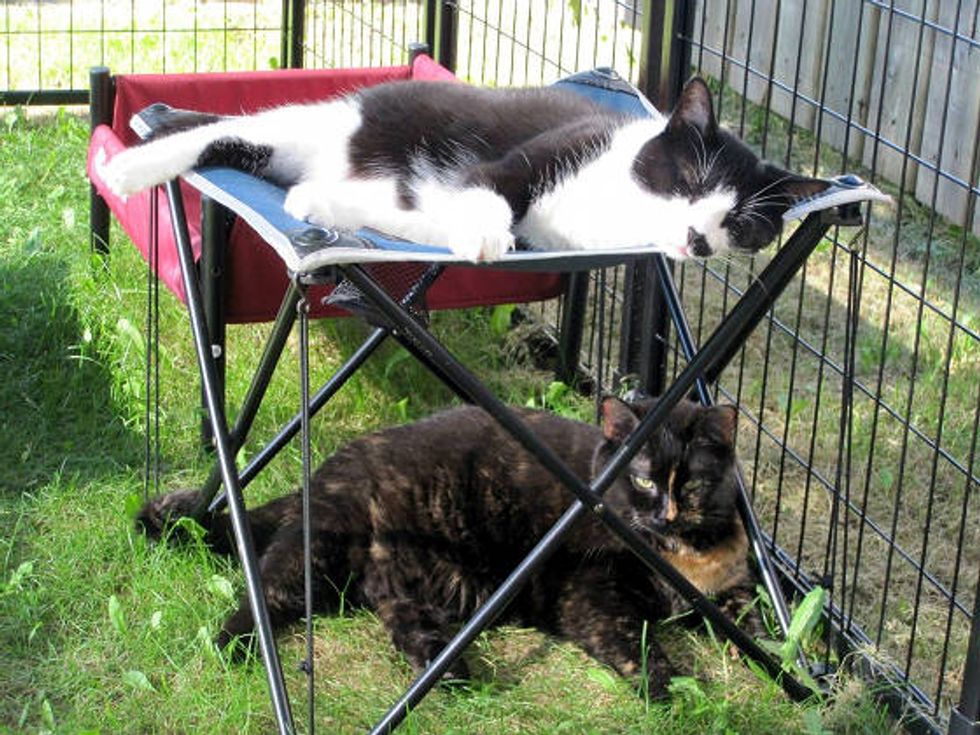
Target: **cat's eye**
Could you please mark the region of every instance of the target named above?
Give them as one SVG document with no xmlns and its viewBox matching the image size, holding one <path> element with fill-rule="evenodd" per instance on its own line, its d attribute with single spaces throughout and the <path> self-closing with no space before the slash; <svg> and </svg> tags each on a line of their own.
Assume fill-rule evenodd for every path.
<svg viewBox="0 0 980 735">
<path fill-rule="evenodd" d="M 706 486 L 705 482 L 701 480 L 691 481 L 685 482 L 682 488 L 682 492 L 686 495 L 696 493 L 702 491 Z"/>
<path fill-rule="evenodd" d="M 632 483 L 637 489 L 649 491 L 655 488 L 655 483 L 651 478 L 638 475 L 631 475 L 630 478 Z"/>
</svg>

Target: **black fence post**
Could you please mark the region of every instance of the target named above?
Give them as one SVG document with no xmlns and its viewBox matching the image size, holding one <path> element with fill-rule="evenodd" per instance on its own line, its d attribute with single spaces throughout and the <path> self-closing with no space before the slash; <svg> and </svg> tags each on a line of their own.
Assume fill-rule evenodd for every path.
<svg viewBox="0 0 980 735">
<path fill-rule="evenodd" d="M 980 735 L 980 574 L 978 574 L 977 587 L 974 598 L 974 608 L 968 648 L 965 662 L 959 703 L 951 711 L 948 735 Z"/>
<path fill-rule="evenodd" d="M 281 41 L 281 68 L 302 68 L 305 33 L 305 0 L 283 0 L 282 6 Z"/>
<path fill-rule="evenodd" d="M 438 10 L 436 14 L 435 32 L 438 36 L 438 41 L 436 45 L 436 60 L 443 66 L 451 71 L 456 72 L 458 29 L 458 15 L 455 0 L 434 0 L 434 4 L 438 6 Z"/>
<path fill-rule="evenodd" d="M 93 133 L 98 125 L 110 125 L 112 121 L 114 100 L 114 85 L 109 68 L 104 66 L 90 68 L 90 129 Z M 93 250 L 104 255 L 109 253 L 109 240 L 110 212 L 107 204 L 98 193 L 94 185 L 90 185 L 90 245 Z"/>
<path fill-rule="evenodd" d="M 423 41 L 430 51 L 426 52 L 433 55 L 437 46 L 437 12 L 438 0 L 425 0 L 425 11 L 424 34 Z"/>
<path fill-rule="evenodd" d="M 665 386 L 667 359 L 667 341 L 670 325 L 670 320 L 666 301 L 651 259 L 645 259 L 630 264 L 625 268 L 623 291 L 624 295 L 620 341 L 619 379 L 628 381 L 648 394 L 659 395 Z"/>
<path fill-rule="evenodd" d="M 668 343 L 670 322 L 666 301 L 652 262 L 640 261 L 626 268 L 619 372 L 621 378 L 628 376 L 636 380 L 639 388 L 652 395 L 661 394 L 666 382 Z M 694 12 L 694 0 L 644 0 L 642 19 L 642 45 L 639 74 L 639 88 L 660 110 L 669 110 L 679 95 L 690 68 L 690 38 Z"/>
</svg>

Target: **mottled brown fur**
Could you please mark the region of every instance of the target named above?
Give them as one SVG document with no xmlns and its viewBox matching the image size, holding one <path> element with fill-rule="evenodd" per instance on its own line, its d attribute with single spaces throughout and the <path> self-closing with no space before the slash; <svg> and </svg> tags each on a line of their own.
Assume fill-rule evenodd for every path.
<svg viewBox="0 0 980 735">
<path fill-rule="evenodd" d="M 567 507 L 572 497 L 482 410 L 467 406 L 448 410 L 422 421 L 377 432 L 341 447 L 311 478 L 315 609 L 335 611 L 343 594 L 347 605 L 366 605 L 378 613 L 396 645 L 417 669 L 433 658 L 458 628 L 484 601 Z M 744 532 L 735 512 L 734 410 L 729 407 L 709 409 L 682 402 L 606 493 L 603 500 L 706 593 L 743 602 L 752 588 Z M 590 654 L 628 676 L 641 671 L 641 633 L 644 620 L 654 622 L 683 611 L 684 604 L 591 515 L 583 519 L 509 607 L 510 617 L 577 642 Z M 303 613 L 301 498 L 298 492 L 249 511 L 271 618 L 277 627 L 298 619 Z M 595 475 L 649 406 L 629 406 L 611 397 L 604 402 L 602 427 L 519 408 L 522 419 L 584 479 Z M 194 492 L 176 492 L 148 502 L 137 523 L 155 538 L 192 507 Z M 220 646 L 252 633 L 253 621 L 245 600 L 217 637 Z M 662 693 L 672 669 L 655 641 L 647 641 L 652 692 Z M 219 553 L 233 550 L 228 515 L 206 518 L 207 540 Z M 465 678 L 468 669 L 460 660 L 449 675 Z"/>
</svg>

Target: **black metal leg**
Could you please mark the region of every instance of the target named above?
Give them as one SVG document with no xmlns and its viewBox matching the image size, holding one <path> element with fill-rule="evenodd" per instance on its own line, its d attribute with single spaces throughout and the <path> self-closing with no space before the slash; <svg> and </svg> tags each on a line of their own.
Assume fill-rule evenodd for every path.
<svg viewBox="0 0 980 735">
<path fill-rule="evenodd" d="M 225 398 L 226 336 L 224 273 L 229 231 L 231 223 L 229 211 L 210 197 L 201 196 L 201 253 L 199 272 L 204 312 L 211 344 L 210 352 L 215 363 L 222 406 Z M 202 410 L 201 433 L 202 446 L 209 450 L 213 448 L 213 437 L 207 414 Z M 204 408 L 204 397 L 202 388 L 202 408 Z"/>
<path fill-rule="evenodd" d="M 569 275 L 564 300 L 560 329 L 557 373 L 556 378 L 567 385 L 572 385 L 576 378 L 583 335 L 589 283 L 589 272 L 577 272 Z"/>
<path fill-rule="evenodd" d="M 307 731 L 309 735 L 315 735 L 315 677 L 313 631 L 312 521 L 311 512 L 311 473 L 309 367 L 309 307 L 304 287 L 303 296 L 296 305 L 299 321 L 300 403 L 302 471 L 302 510 L 304 589 L 306 656 L 301 666 L 307 678 L 307 702 L 308 714 Z"/>
<path fill-rule="evenodd" d="M 298 285 L 294 283 L 286 295 L 256 374 L 231 435 L 235 452 L 244 442 L 281 352 L 295 316 L 296 301 L 299 297 Z M 356 372 L 392 332 L 387 326 L 375 329 L 356 351 L 312 397 L 309 403 L 311 416 L 316 414 Z M 301 429 L 301 416 L 298 412 L 280 431 L 246 466 L 238 475 L 241 490 L 256 476 Z M 204 512 L 203 505 L 214 499 L 207 508 L 207 512 L 215 512 L 224 507 L 226 500 L 224 492 L 214 497 L 221 481 L 220 467 L 216 465 L 201 491 L 201 502 L 195 509 L 195 515 Z M 401 299 L 401 305 L 406 306 L 419 302 L 431 286 L 444 272 L 443 266 L 431 266 Z M 424 356 L 414 352 L 414 346 L 406 345 L 420 361 L 427 365 L 438 375 L 438 367 L 426 362 Z"/>
<path fill-rule="evenodd" d="M 90 185 L 90 243 L 92 250 L 104 255 L 109 253 L 109 241 L 110 211 L 108 206 L 98 193 L 95 187 Z"/>
<path fill-rule="evenodd" d="M 230 434 L 232 454 L 235 454 L 245 441 L 265 394 L 295 321 L 297 313 L 296 308 L 301 296 L 300 290 L 295 283 L 291 283 L 285 295 L 259 363 Z M 193 517 L 200 519 L 206 511 L 221 483 L 221 469 L 219 463 L 215 463 L 209 476 L 199 494 L 198 501 L 192 513 Z M 240 474 L 239 480 L 241 489 L 247 484 Z"/>
<path fill-rule="evenodd" d="M 247 591 L 258 636 L 278 728 L 283 735 L 291 735 L 294 730 L 291 712 L 263 592 L 252 536 L 239 486 L 226 420 L 217 391 L 217 379 L 203 312 L 202 301 L 196 276 L 182 199 L 177 182 L 172 180 L 166 186 L 194 341 L 223 481 L 228 491 L 231 518 L 239 556 L 246 580 Z"/>
<path fill-rule="evenodd" d="M 315 415 L 356 372 L 390 334 L 389 328 L 377 328 L 357 350 L 310 400 L 310 415 Z M 297 413 L 264 448 L 244 467 L 239 476 L 240 487 L 244 488 L 278 453 L 301 429 L 301 416 Z M 225 506 L 227 499 L 225 492 L 220 492 L 208 508 L 208 512 L 216 512 Z"/>
<path fill-rule="evenodd" d="M 799 269 L 806 258 L 832 225 L 848 225 L 861 224 L 860 209 L 857 209 L 857 220 L 847 214 L 829 210 L 812 214 L 805 219 L 777 253 L 758 279 L 746 291 L 739 304 L 748 301 L 752 306 L 752 311 L 746 314 L 747 318 L 739 322 L 737 329 L 726 342 L 725 348 L 705 371 L 703 378 L 707 384 L 713 383 L 735 355 L 775 301 Z"/>
<path fill-rule="evenodd" d="M 98 66 L 90 69 L 90 127 L 93 132 L 98 125 L 108 125 L 112 123 L 114 93 L 114 83 L 108 67 Z M 94 185 L 90 185 L 90 245 L 95 252 L 105 255 L 109 252 L 110 209 L 98 193 Z"/>
</svg>

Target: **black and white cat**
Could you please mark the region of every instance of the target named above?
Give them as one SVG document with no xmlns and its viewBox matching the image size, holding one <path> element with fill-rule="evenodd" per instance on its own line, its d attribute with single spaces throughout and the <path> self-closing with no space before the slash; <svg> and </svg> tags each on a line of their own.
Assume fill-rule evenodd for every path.
<svg viewBox="0 0 980 735">
<path fill-rule="evenodd" d="M 463 259 L 492 261 L 514 247 L 515 237 L 540 250 L 654 246 L 672 258 L 705 257 L 729 251 L 755 252 L 772 241 L 781 229 L 783 212 L 797 199 L 821 192 L 827 182 L 798 176 L 761 161 L 746 145 L 717 125 L 707 84 L 696 78 L 687 84 L 672 114 L 639 119 L 606 110 L 577 93 L 559 88 L 487 89 L 448 82 L 394 82 L 366 88 L 339 99 L 318 104 L 280 107 L 249 116 L 226 118 L 203 114 L 180 117 L 176 132 L 120 153 L 98 167 L 110 190 L 124 196 L 164 182 L 201 165 L 223 165 L 242 169 L 289 187 L 284 207 L 291 215 L 320 225 L 350 229 L 366 226 L 403 238 L 448 247 Z"/>
</svg>

